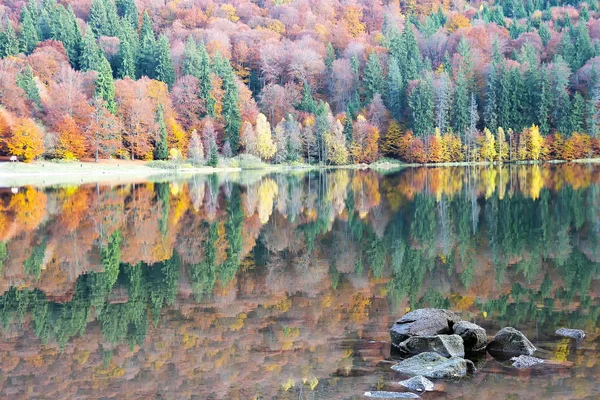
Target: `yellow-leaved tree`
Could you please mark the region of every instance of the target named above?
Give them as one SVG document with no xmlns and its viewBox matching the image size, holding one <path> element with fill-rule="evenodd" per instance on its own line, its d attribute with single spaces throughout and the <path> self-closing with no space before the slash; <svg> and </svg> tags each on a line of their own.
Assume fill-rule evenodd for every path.
<svg viewBox="0 0 600 400">
<path fill-rule="evenodd" d="M 276 150 L 276 146 L 273 141 L 271 131 L 271 127 L 264 114 L 260 113 L 257 118 L 256 127 L 255 131 L 257 143 L 256 144 L 257 153 L 262 160 L 267 160 L 272 158 L 275 154 Z"/>
<path fill-rule="evenodd" d="M 480 153 L 482 158 L 488 161 L 495 161 L 497 154 L 495 146 L 495 139 L 493 135 L 488 128 L 484 128 L 484 136 L 482 144 Z"/>
<path fill-rule="evenodd" d="M 324 138 L 327 149 L 328 159 L 333 165 L 343 165 L 348 163 L 349 153 L 345 143 L 345 137 L 343 131 L 343 126 L 339 120 L 337 119 L 332 132 L 327 132 L 324 134 Z"/>
<path fill-rule="evenodd" d="M 508 160 L 509 156 L 509 146 L 506 140 L 506 136 L 503 127 L 498 127 L 496 138 L 496 145 L 497 157 L 498 161 L 504 161 Z"/>
<path fill-rule="evenodd" d="M 544 140 L 540 133 L 538 126 L 532 125 L 530 129 L 529 128 L 529 133 L 527 139 L 527 150 L 529 158 L 536 161 L 541 159 L 543 151 L 543 146 Z"/>
<path fill-rule="evenodd" d="M 13 156 L 21 157 L 26 162 L 33 160 L 43 154 L 45 150 L 43 139 L 43 134 L 41 130 L 31 118 L 20 118 L 13 128 L 11 137 L 8 138 L 6 142 L 8 149 Z"/>
</svg>

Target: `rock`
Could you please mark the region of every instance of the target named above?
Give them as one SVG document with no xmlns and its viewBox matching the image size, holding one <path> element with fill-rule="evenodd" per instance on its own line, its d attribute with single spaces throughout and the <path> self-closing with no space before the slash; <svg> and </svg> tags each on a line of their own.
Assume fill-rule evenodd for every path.
<svg viewBox="0 0 600 400">
<path fill-rule="evenodd" d="M 433 391 L 434 387 L 434 383 L 429 380 L 423 376 L 415 376 L 409 379 L 398 382 L 401 385 L 411 390 L 419 392 Z"/>
<path fill-rule="evenodd" d="M 536 350 L 535 346 L 527 339 L 523 333 L 511 327 L 506 327 L 499 331 L 491 342 L 486 347 L 487 351 L 494 356 L 494 353 L 498 354 L 513 355 L 517 356 L 520 355 L 532 355 Z"/>
<path fill-rule="evenodd" d="M 441 309 L 426 308 L 415 310 L 406 314 L 395 323 L 390 330 L 392 343 L 396 346 L 410 337 L 415 336 L 433 336 L 441 334 L 452 334 L 452 327 L 456 322 L 460 321 L 460 317 L 452 311 Z"/>
<path fill-rule="evenodd" d="M 472 362 L 459 357 L 445 358 L 434 352 L 426 352 L 402 361 L 392 366 L 392 370 L 408 375 L 421 375 L 428 378 L 439 379 L 446 379 L 462 377 L 468 373 L 473 372 L 475 368 Z"/>
<path fill-rule="evenodd" d="M 485 329 L 473 323 L 466 321 L 460 321 L 453 325 L 453 333 L 459 335 L 463 340 L 465 350 L 469 352 L 476 352 L 485 349 L 488 343 L 487 335 Z"/>
<path fill-rule="evenodd" d="M 454 356 L 459 357 L 464 357 L 465 351 L 463 344 L 463 339 L 458 335 L 438 335 L 436 336 L 414 336 L 409 338 L 402 342 L 397 346 L 399 351 L 412 355 L 419 354 L 425 352 L 434 352 L 446 357 L 450 357 Z"/>
<path fill-rule="evenodd" d="M 373 398 L 396 399 L 410 399 L 421 398 L 416 394 L 408 392 L 400 392 L 378 391 L 372 392 L 364 392 L 364 396 L 369 398 Z"/>
<path fill-rule="evenodd" d="M 584 338 L 585 338 L 586 334 L 583 330 L 575 329 L 563 328 L 561 328 L 556 331 L 557 335 L 574 339 L 580 340 Z"/>
<path fill-rule="evenodd" d="M 512 362 L 513 361 L 512 365 L 517 368 L 520 369 L 529 368 L 536 365 L 544 363 L 544 360 L 534 357 L 522 355 L 519 356 L 510 358 Z"/>
</svg>

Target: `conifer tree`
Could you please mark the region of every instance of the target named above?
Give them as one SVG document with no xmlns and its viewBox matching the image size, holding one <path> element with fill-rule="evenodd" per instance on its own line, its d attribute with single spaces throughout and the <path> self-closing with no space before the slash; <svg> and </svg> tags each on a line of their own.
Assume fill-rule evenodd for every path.
<svg viewBox="0 0 600 400">
<path fill-rule="evenodd" d="M 311 114 L 315 114 L 317 109 L 317 104 L 312 95 L 312 91 L 308 82 L 304 82 L 303 87 L 301 100 L 297 107 L 299 110 L 304 111 Z"/>
<path fill-rule="evenodd" d="M 19 53 L 19 42 L 10 22 L 8 20 L 6 23 L 6 27 L 2 35 L 2 44 L 0 56 L 4 57 L 16 55 Z"/>
<path fill-rule="evenodd" d="M 571 124 L 570 131 L 572 132 L 583 133 L 585 125 L 585 117 L 586 105 L 585 100 L 580 93 L 576 93 L 573 99 L 571 111 Z"/>
<path fill-rule="evenodd" d="M 146 76 L 150 78 L 156 78 L 155 70 L 156 71 L 155 45 L 156 39 L 152 27 L 149 15 L 145 11 L 143 19 L 140 38 L 140 42 L 136 72 L 138 77 Z"/>
<path fill-rule="evenodd" d="M 89 27 L 96 37 L 99 37 L 108 33 L 108 23 L 107 12 L 105 6 L 104 0 L 92 0 L 87 22 Z"/>
<path fill-rule="evenodd" d="M 387 107 L 390 111 L 393 117 L 399 120 L 402 115 L 403 80 L 398 62 L 395 57 L 389 57 L 388 72 L 386 81 L 387 87 L 387 92 L 385 98 Z"/>
<path fill-rule="evenodd" d="M 369 56 L 365 67 L 363 81 L 364 104 L 369 104 L 376 93 L 383 94 L 383 77 L 380 64 L 379 59 L 375 52 L 371 52 Z"/>
<path fill-rule="evenodd" d="M 135 50 L 132 45 L 130 41 L 129 36 L 124 34 L 121 38 L 119 48 L 118 56 L 118 60 L 117 77 L 122 78 L 129 77 L 135 80 L 136 74 L 136 57 Z"/>
<path fill-rule="evenodd" d="M 112 69 L 110 64 L 102 52 L 100 55 L 100 60 L 97 71 L 98 75 L 95 82 L 96 88 L 95 94 L 101 97 L 105 102 L 106 107 L 108 111 L 114 114 L 116 113 L 117 106 L 115 100 L 115 92 Z"/>
<path fill-rule="evenodd" d="M 434 94 L 433 85 L 429 77 L 424 80 L 420 80 L 416 86 L 411 91 L 408 96 L 408 104 L 411 111 L 411 121 L 414 134 L 417 136 L 423 137 L 434 132 Z"/>
<path fill-rule="evenodd" d="M 353 116 L 349 109 L 346 112 L 346 117 L 344 123 L 343 132 L 346 139 L 346 145 L 349 146 L 352 141 L 353 128 L 353 124 L 352 120 Z"/>
<path fill-rule="evenodd" d="M 38 106 L 38 108 L 41 108 L 41 101 L 39 92 L 34 77 L 32 68 L 28 64 L 24 70 L 17 75 L 16 82 L 19 87 L 23 89 L 28 99 Z"/>
<path fill-rule="evenodd" d="M 167 144 L 168 135 L 164 118 L 164 109 L 162 104 L 159 104 L 156 111 L 156 121 L 158 125 L 158 134 L 156 140 L 154 152 L 154 160 L 167 160 L 168 156 L 168 142 Z"/>
<path fill-rule="evenodd" d="M 199 75 L 197 77 L 200 83 L 200 95 L 206 106 L 207 114 L 211 116 L 215 116 L 215 99 L 211 95 L 212 85 L 210 76 L 211 72 L 211 60 L 203 42 L 198 45 L 198 51 L 200 60 L 199 67 Z"/>
<path fill-rule="evenodd" d="M 35 48 L 39 42 L 39 38 L 37 28 L 37 20 L 33 17 L 31 12 L 27 6 L 22 8 L 21 17 L 21 25 L 22 27 L 20 37 L 20 47 L 21 51 L 27 54 L 31 53 Z"/>
<path fill-rule="evenodd" d="M 183 75 L 190 75 L 195 77 L 201 80 L 201 62 L 202 62 L 198 48 L 196 42 L 193 37 L 189 35 L 184 49 L 183 56 L 182 64 L 183 70 Z"/>
<path fill-rule="evenodd" d="M 454 98 L 454 115 L 453 126 L 456 133 L 460 135 L 465 135 L 468 131 L 470 116 L 469 107 L 470 103 L 467 84 L 466 80 L 461 67 L 459 67 Z"/>
<path fill-rule="evenodd" d="M 484 123 L 487 128 L 491 131 L 496 131 L 498 126 L 497 103 L 497 94 L 496 73 L 494 63 L 491 63 L 489 73 L 486 82 L 486 88 L 484 110 Z"/>
<path fill-rule="evenodd" d="M 175 72 L 173 67 L 170 49 L 169 41 L 165 35 L 161 35 L 158 40 L 156 44 L 157 45 L 155 54 L 156 56 L 156 70 L 155 75 L 157 79 L 167 84 L 170 89 L 174 83 L 175 77 Z"/>
<path fill-rule="evenodd" d="M 82 37 L 81 52 L 79 59 L 79 68 L 83 71 L 87 71 L 94 70 L 98 71 L 100 68 L 102 54 L 100 49 L 92 32 L 88 32 Z"/>
<path fill-rule="evenodd" d="M 235 74 L 229 60 L 224 58 L 219 53 L 215 56 L 214 65 L 215 72 L 222 78 L 222 87 L 224 94 L 222 104 L 222 117 L 225 123 L 225 132 L 233 154 L 235 155 L 239 152 L 240 138 L 240 131 L 242 121 L 238 101 L 239 91 L 235 79 Z"/>
</svg>

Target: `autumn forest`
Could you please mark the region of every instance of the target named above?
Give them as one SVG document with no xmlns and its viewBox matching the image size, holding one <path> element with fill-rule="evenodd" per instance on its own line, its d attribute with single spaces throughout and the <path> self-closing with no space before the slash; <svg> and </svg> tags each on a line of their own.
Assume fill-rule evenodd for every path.
<svg viewBox="0 0 600 400">
<path fill-rule="evenodd" d="M 600 11 L 596 0 L 583 1 L 499 0 L 494 2 L 365 0 L 342 1 L 334 0 L 208 0 L 157 2 L 145 0 L 0 1 L 0 155 L 14 155 L 27 162 L 38 158 L 67 160 L 112 158 L 144 160 L 187 160 L 197 165 L 213 165 L 239 155 L 273 163 L 351 164 L 393 159 L 409 162 L 508 161 L 590 158 L 600 156 L 600 85 Z"/>
</svg>

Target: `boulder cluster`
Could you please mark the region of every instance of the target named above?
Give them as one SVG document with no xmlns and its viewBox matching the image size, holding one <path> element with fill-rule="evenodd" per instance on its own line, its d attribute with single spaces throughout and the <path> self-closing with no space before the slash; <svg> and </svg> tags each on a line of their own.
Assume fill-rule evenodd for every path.
<svg viewBox="0 0 600 400">
<path fill-rule="evenodd" d="M 455 312 L 443 309 L 424 308 L 412 311 L 401 317 L 390 330 L 393 349 L 399 353 L 403 360 L 392 366 L 393 370 L 413 377 L 398 383 L 408 389 L 417 392 L 433 391 L 435 384 L 428 379 L 448 379 L 461 378 L 476 371 L 474 363 L 465 357 L 478 358 L 477 355 L 484 355 L 486 351 L 495 358 L 504 361 L 511 361 L 513 367 L 521 369 L 544 363 L 542 359 L 532 357 L 537 348 L 522 333 L 513 327 L 502 328 L 489 342 L 485 329 L 478 325 L 464 320 Z M 401 396 L 415 395 L 414 393 L 368 392 L 367 397 L 394 398 L 413 398 Z M 562 328 L 555 332 L 559 335 L 579 339 L 585 337 L 584 331 Z"/>
</svg>

